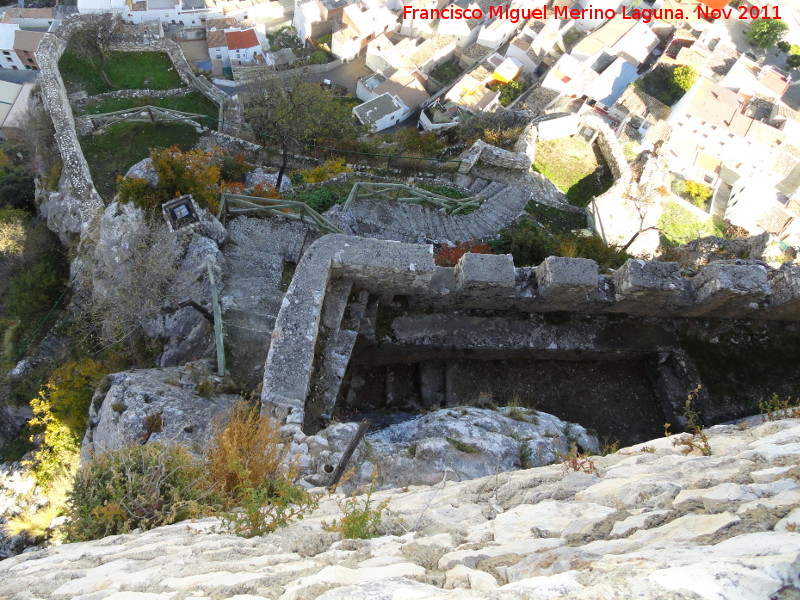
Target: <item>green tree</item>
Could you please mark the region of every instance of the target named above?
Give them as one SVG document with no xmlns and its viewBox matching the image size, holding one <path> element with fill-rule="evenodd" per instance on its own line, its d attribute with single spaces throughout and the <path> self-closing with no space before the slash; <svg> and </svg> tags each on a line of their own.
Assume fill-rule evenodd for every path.
<svg viewBox="0 0 800 600">
<path fill-rule="evenodd" d="M 678 88 L 684 92 L 688 91 L 694 84 L 697 81 L 699 74 L 692 66 L 677 66 L 672 73 L 672 83 Z"/>
<path fill-rule="evenodd" d="M 104 69 L 107 59 L 107 54 L 113 38 L 122 29 L 122 21 L 118 15 L 107 13 L 93 13 L 83 18 L 81 26 L 75 33 L 71 41 L 71 45 L 77 54 L 87 60 L 94 66 L 98 60 L 97 67 L 105 83 L 111 89 L 115 88 Z"/>
<path fill-rule="evenodd" d="M 0 169 L 0 207 L 4 208 L 8 207 L 21 209 L 28 208 L 32 208 L 35 194 L 33 178 L 29 170 L 25 167 L 10 168 L 5 166 Z"/>
<path fill-rule="evenodd" d="M 791 69 L 795 69 L 800 67 L 800 55 L 796 54 L 793 54 L 787 57 L 787 66 Z"/>
<path fill-rule="evenodd" d="M 781 20 L 756 20 L 751 26 L 747 34 L 748 39 L 754 46 L 766 49 L 777 44 L 789 29 L 788 25 Z"/>
<path fill-rule="evenodd" d="M 280 187 L 288 165 L 290 153 L 307 145 L 330 139 L 355 139 L 364 129 L 355 123 L 348 104 L 316 83 L 298 79 L 284 83 L 273 77 L 256 82 L 244 99 L 245 116 L 263 146 L 275 148 L 281 152 L 281 162 L 276 187 Z"/>
</svg>

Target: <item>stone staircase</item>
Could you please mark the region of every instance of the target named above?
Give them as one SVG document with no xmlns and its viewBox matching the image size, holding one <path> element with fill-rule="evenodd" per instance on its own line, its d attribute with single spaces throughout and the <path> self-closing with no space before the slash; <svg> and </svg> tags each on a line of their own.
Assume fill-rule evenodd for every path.
<svg viewBox="0 0 800 600">
<path fill-rule="evenodd" d="M 222 296 L 223 321 L 226 338 L 227 367 L 238 384 L 249 389 L 255 388 L 261 380 L 274 324 L 284 296 L 280 288 L 282 273 L 287 263 L 297 263 L 305 249 L 316 237 L 316 233 L 303 223 L 274 218 L 255 218 L 239 217 L 228 223 L 229 240 L 223 251 L 228 266 Z"/>
<path fill-rule="evenodd" d="M 400 203 L 392 204 L 385 201 L 358 201 L 351 206 L 347 214 L 341 216 L 341 223 L 354 235 L 412 243 L 439 242 L 447 241 L 460 242 L 491 237 L 520 216 L 531 197 L 531 193 L 522 187 L 476 178 L 467 187 L 475 195 L 481 195 L 486 199 L 479 208 L 467 215 L 447 215 L 444 210 L 431 209 L 415 203 Z"/>
</svg>

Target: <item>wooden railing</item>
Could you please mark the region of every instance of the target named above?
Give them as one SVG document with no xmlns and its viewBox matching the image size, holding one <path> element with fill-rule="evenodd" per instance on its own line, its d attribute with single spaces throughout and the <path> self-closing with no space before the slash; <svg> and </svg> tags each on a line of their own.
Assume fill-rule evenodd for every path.
<svg viewBox="0 0 800 600">
<path fill-rule="evenodd" d="M 224 225 L 229 218 L 242 215 L 266 213 L 315 225 L 322 233 L 345 233 L 330 221 L 302 202 L 289 200 L 262 198 L 238 194 L 225 193 L 221 195 L 217 217 Z"/>
</svg>

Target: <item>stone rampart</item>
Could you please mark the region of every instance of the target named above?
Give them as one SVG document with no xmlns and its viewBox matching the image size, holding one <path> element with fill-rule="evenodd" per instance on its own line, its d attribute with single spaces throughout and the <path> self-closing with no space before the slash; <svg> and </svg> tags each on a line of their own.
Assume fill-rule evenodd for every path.
<svg viewBox="0 0 800 600">
<path fill-rule="evenodd" d="M 40 78 L 43 103 L 52 120 L 55 132 L 54 136 L 59 149 L 63 166 L 58 192 L 52 193 L 43 207 L 50 229 L 62 235 L 82 234 L 105 204 L 94 186 L 90 172 L 79 142 L 75 121 L 66 89 L 58 68 L 58 63 L 71 37 L 82 24 L 82 18 L 78 15 L 67 18 L 56 31 L 45 35 L 35 55 L 41 68 Z M 130 51 L 162 51 L 168 55 L 181 79 L 189 88 L 199 91 L 218 105 L 226 101 L 226 96 L 207 81 L 195 75 L 178 45 L 171 40 L 144 35 L 125 34 L 114 43 L 114 49 Z M 115 96 L 151 92 L 142 90 L 111 92 Z"/>
<path fill-rule="evenodd" d="M 253 66 L 245 66 L 234 68 L 233 72 L 234 80 L 238 83 L 247 83 L 265 77 L 277 78 L 284 80 L 312 75 L 318 75 L 332 70 L 342 65 L 343 61 L 340 58 L 324 64 L 307 65 L 285 70 L 275 70 L 273 67 L 261 65 Z"/>
<path fill-rule="evenodd" d="M 600 314 L 615 313 L 659 317 L 692 317 L 753 318 L 800 321 L 800 266 L 790 266 L 776 272 L 750 260 L 708 264 L 692 278 L 681 277 L 677 263 L 630 260 L 611 275 L 599 275 L 598 265 L 589 259 L 549 257 L 537 267 L 515 268 L 509 255 L 464 255 L 455 268 L 435 266 L 432 246 L 392 242 L 330 234 L 314 243 L 299 264 L 278 316 L 265 368 L 262 401 L 264 409 L 280 417 L 290 429 L 300 430 L 304 422 L 305 403 L 312 385 L 321 315 L 330 283 L 342 279 L 383 299 L 402 294 L 418 304 L 446 310 L 471 308 L 539 313 L 562 311 Z"/>
<path fill-rule="evenodd" d="M 40 67 L 40 82 L 43 103 L 52 120 L 55 132 L 54 136 L 59 149 L 63 166 L 58 198 L 54 198 L 53 206 L 48 209 L 48 227 L 61 234 L 81 234 L 104 205 L 95 188 L 76 133 L 75 123 L 66 90 L 58 68 L 58 62 L 64 51 L 69 39 L 79 24 L 79 19 L 71 18 L 63 22 L 56 33 L 47 33 L 35 54 Z M 65 213 L 69 218 L 62 218 Z"/>
</svg>

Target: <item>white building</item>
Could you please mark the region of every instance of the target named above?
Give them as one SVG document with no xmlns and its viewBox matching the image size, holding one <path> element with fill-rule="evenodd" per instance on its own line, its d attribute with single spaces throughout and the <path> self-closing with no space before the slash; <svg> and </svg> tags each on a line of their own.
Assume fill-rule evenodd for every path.
<svg viewBox="0 0 800 600">
<path fill-rule="evenodd" d="M 25 66 L 20 59 L 15 49 L 15 42 L 16 34 L 20 29 L 19 25 L 4 23 L 0 23 L 0 60 L 0 67 L 13 70 L 25 70 Z"/>
<path fill-rule="evenodd" d="M 611 55 L 624 58 L 633 65 L 637 66 L 644 62 L 659 42 L 659 37 L 642 21 L 617 18 L 610 20 L 596 31 L 582 39 L 571 51 L 572 56 L 578 59 L 587 59 L 602 51 Z"/>
<path fill-rule="evenodd" d="M 456 50 L 456 43 L 453 38 L 439 35 L 423 40 L 411 38 L 405 38 L 396 44 L 385 35 L 381 35 L 367 45 L 366 58 L 366 66 L 375 72 L 382 73 L 402 68 L 415 69 L 422 73 L 428 74 L 434 68 L 451 57 Z"/>
<path fill-rule="evenodd" d="M 247 0 L 243 1 L 227 0 L 77 0 L 78 13 L 111 12 L 118 13 L 126 21 L 136 24 L 156 20 L 172 25 L 202 27 L 207 19 L 231 17 L 241 20 L 256 19 L 270 20 L 283 17 L 286 10 L 281 2 L 270 0 Z"/>
<path fill-rule="evenodd" d="M 458 48 L 465 48 L 477 42 L 483 24 L 486 20 L 488 16 L 484 15 L 484 17 L 479 19 L 475 18 L 465 19 L 442 19 L 438 21 L 437 34 L 454 37 Z M 473 11 L 480 10 L 480 6 L 477 2 L 470 0 L 460 0 L 452 4 L 453 6 Z"/>
<path fill-rule="evenodd" d="M 322 22 L 321 5 L 315 0 L 309 0 L 304 2 L 296 2 L 292 24 L 296 31 L 299 39 L 304 41 L 312 37 L 314 24 Z"/>
<path fill-rule="evenodd" d="M 369 101 L 355 107 L 352 111 L 354 115 L 361 123 L 370 127 L 373 131 L 377 132 L 392 126 L 400 122 L 404 119 L 403 115 L 408 115 L 411 109 L 404 104 L 399 98 L 388 93 L 385 93 Z"/>
<path fill-rule="evenodd" d="M 362 48 L 366 47 L 370 42 L 382 34 L 393 31 L 397 28 L 397 16 L 384 6 L 363 10 L 360 5 L 353 4 L 344 8 L 342 12 L 342 28 L 332 35 L 331 53 L 344 60 L 351 60 L 360 54 Z"/>
</svg>

